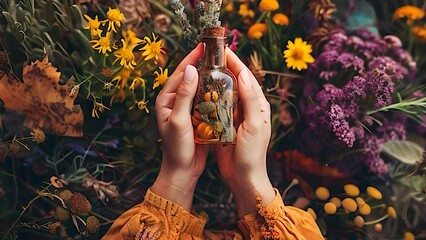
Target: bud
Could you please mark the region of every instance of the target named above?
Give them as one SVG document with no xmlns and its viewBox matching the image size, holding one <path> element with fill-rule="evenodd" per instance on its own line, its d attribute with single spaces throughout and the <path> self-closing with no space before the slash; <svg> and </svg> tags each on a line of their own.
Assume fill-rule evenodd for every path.
<svg viewBox="0 0 426 240">
<path fill-rule="evenodd" d="M 57 219 L 62 222 L 68 221 L 70 218 L 70 216 L 69 211 L 60 206 L 59 205 L 56 209 L 56 211 L 55 215 L 56 219 Z"/>
<path fill-rule="evenodd" d="M 89 216 L 86 220 L 86 226 L 89 233 L 93 234 L 99 231 L 100 227 L 100 224 L 98 218 L 94 216 Z"/>
<path fill-rule="evenodd" d="M 77 215 L 87 214 L 91 211 L 92 207 L 90 203 L 84 195 L 80 193 L 77 192 L 73 194 L 73 195 L 69 201 L 69 205 L 71 212 Z"/>
</svg>

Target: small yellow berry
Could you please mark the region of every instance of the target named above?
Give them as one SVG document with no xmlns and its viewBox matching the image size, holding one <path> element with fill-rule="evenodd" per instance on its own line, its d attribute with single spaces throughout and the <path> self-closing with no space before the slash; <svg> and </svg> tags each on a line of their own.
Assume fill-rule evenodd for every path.
<svg viewBox="0 0 426 240">
<path fill-rule="evenodd" d="M 355 212 L 357 209 L 357 203 L 351 198 L 346 198 L 342 201 L 342 205 L 345 209 L 346 210 L 350 212 Z"/>
<path fill-rule="evenodd" d="M 380 223 L 378 223 L 374 225 L 374 231 L 377 232 L 382 232 L 383 228 L 383 225 Z"/>
<path fill-rule="evenodd" d="M 360 216 L 356 216 L 354 219 L 354 223 L 356 227 L 361 228 L 364 226 L 365 222 L 365 220 Z"/>
<path fill-rule="evenodd" d="M 337 212 L 337 208 L 335 204 L 331 202 L 329 202 L 324 205 L 324 210 L 326 213 L 331 215 L 336 213 Z"/>
<path fill-rule="evenodd" d="M 358 187 L 356 185 L 352 184 L 348 184 L 344 186 L 344 190 L 346 194 L 352 197 L 355 197 L 359 195 L 360 191 Z"/>
<path fill-rule="evenodd" d="M 387 214 L 388 214 L 390 218 L 396 219 L 397 218 L 397 214 L 395 208 L 391 206 L 390 205 L 387 209 Z"/>
<path fill-rule="evenodd" d="M 360 206 L 359 205 L 359 210 L 360 214 L 364 215 L 365 216 L 369 215 L 371 212 L 371 208 L 369 204 L 364 204 Z"/>
<path fill-rule="evenodd" d="M 382 199 L 382 194 L 377 188 L 370 186 L 368 187 L 367 187 L 366 191 L 369 196 L 375 199 L 379 199 L 378 200 Z"/>
<path fill-rule="evenodd" d="M 307 211 L 313 218 L 315 221 L 317 219 L 317 215 L 313 209 L 312 208 L 308 208 Z"/>
<path fill-rule="evenodd" d="M 365 200 L 362 198 L 361 197 L 357 197 L 356 200 L 356 201 L 359 207 L 360 206 L 361 206 L 365 204 Z"/>
<path fill-rule="evenodd" d="M 339 198 L 335 197 L 334 197 L 330 199 L 330 203 L 331 202 L 335 204 L 337 208 L 341 207 L 342 202 Z"/>
<path fill-rule="evenodd" d="M 411 232 L 405 232 L 403 238 L 403 240 L 415 240 L 415 237 L 413 233 Z"/>
<path fill-rule="evenodd" d="M 324 187 L 321 186 L 316 189 L 315 194 L 317 197 L 319 199 L 324 201 L 328 199 L 330 195 L 330 194 L 329 190 L 325 187 Z"/>
</svg>

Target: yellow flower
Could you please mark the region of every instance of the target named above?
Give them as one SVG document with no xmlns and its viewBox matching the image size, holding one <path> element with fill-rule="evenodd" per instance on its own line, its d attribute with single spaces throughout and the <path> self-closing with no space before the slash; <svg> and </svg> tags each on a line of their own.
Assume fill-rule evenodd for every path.
<svg viewBox="0 0 426 240">
<path fill-rule="evenodd" d="M 336 213 L 337 212 L 337 208 L 335 204 L 331 202 L 329 202 L 324 205 L 324 210 L 327 214 L 331 215 Z"/>
<path fill-rule="evenodd" d="M 334 203 L 336 206 L 336 207 L 340 207 L 342 205 L 342 201 L 338 198 L 336 197 L 334 197 L 330 199 L 330 202 Z"/>
<path fill-rule="evenodd" d="M 261 0 L 259 4 L 259 10 L 262 11 L 274 11 L 278 9 L 279 8 L 279 4 L 277 0 Z"/>
<path fill-rule="evenodd" d="M 243 18 L 247 17 L 249 18 L 253 18 L 255 14 L 253 10 L 249 9 L 248 10 L 248 5 L 244 3 L 242 4 L 241 4 L 239 9 L 239 13 Z"/>
<path fill-rule="evenodd" d="M 123 39 L 121 40 L 123 45 L 122 48 L 118 49 L 114 54 L 116 56 L 116 60 L 115 59 L 113 63 L 117 62 L 119 59 L 120 61 L 120 65 L 128 69 L 134 69 L 134 66 L 136 66 L 135 55 L 134 57 L 133 50 L 134 46 L 127 46 L 127 44 L 125 40 Z"/>
<path fill-rule="evenodd" d="M 155 70 L 154 74 L 156 77 L 154 81 L 153 89 L 155 89 L 155 88 L 163 85 L 167 82 L 168 78 L 168 69 L 166 68 L 163 73 L 163 70 L 160 66 L 159 68 L 160 72 L 156 71 Z"/>
<path fill-rule="evenodd" d="M 161 39 L 157 41 L 158 37 L 153 32 L 152 34 L 153 38 L 152 42 L 151 39 L 149 37 L 145 37 L 144 40 L 146 41 L 146 45 L 141 49 L 139 50 L 143 50 L 142 56 L 145 57 L 145 60 L 149 60 L 153 58 L 155 58 L 157 61 L 160 54 L 164 54 L 164 49 L 162 49 L 163 45 L 163 40 Z"/>
<path fill-rule="evenodd" d="M 325 187 L 321 187 L 323 186 L 319 187 L 315 190 L 315 195 L 316 195 L 318 199 L 323 200 L 327 200 L 329 198 L 330 194 L 329 190 Z"/>
<path fill-rule="evenodd" d="M 91 17 L 85 14 L 84 13 L 84 18 L 86 18 L 87 22 L 85 29 L 90 29 L 90 33 L 92 38 L 97 37 L 99 37 L 102 31 L 102 30 L 99 29 L 101 23 L 99 22 L 98 17 L 99 16 L 95 16 L 95 19 L 89 18 Z"/>
<path fill-rule="evenodd" d="M 224 8 L 225 10 L 225 11 L 229 12 L 233 12 L 234 10 L 234 5 L 231 1 L 231 3 L 226 4 Z"/>
<path fill-rule="evenodd" d="M 414 26 L 412 30 L 415 36 L 420 39 L 424 41 L 426 41 L 426 24 L 422 26 Z"/>
<path fill-rule="evenodd" d="M 375 199 L 379 199 L 378 200 L 382 199 L 382 194 L 377 188 L 370 186 L 368 186 L 366 190 L 367 194 L 371 197 Z"/>
<path fill-rule="evenodd" d="M 131 84 L 129 88 L 130 91 L 134 92 L 134 91 L 137 87 L 141 86 L 145 87 L 145 83 L 146 81 L 140 77 L 135 77 L 137 78 L 134 78 L 132 83 Z"/>
<path fill-rule="evenodd" d="M 403 240 L 415 240 L 415 237 L 413 233 L 412 232 L 408 232 L 408 231 L 404 233 Z"/>
<path fill-rule="evenodd" d="M 39 128 L 34 128 L 30 133 L 30 134 L 33 138 L 33 141 L 37 143 L 38 144 L 43 143 L 45 140 L 45 133 Z"/>
<path fill-rule="evenodd" d="M 360 216 L 356 216 L 354 219 L 354 223 L 356 227 L 360 228 L 364 226 L 365 222 L 364 218 L 363 218 Z"/>
<path fill-rule="evenodd" d="M 360 206 L 361 206 L 365 204 L 365 200 L 364 199 L 360 197 L 356 197 L 356 199 L 355 199 L 359 207 Z"/>
<path fill-rule="evenodd" d="M 394 13 L 394 19 L 399 18 L 407 18 L 407 24 L 411 25 L 412 24 L 414 20 L 418 20 L 423 18 L 425 15 L 425 11 L 422 9 L 415 6 L 407 5 L 406 5 L 396 9 L 396 10 Z"/>
<path fill-rule="evenodd" d="M 113 82 L 117 81 L 116 86 L 116 88 L 121 89 L 123 89 L 125 87 L 132 72 L 132 70 L 130 69 L 123 68 L 117 75 L 117 76 L 113 78 L 111 82 Z"/>
<path fill-rule="evenodd" d="M 90 42 L 94 44 L 92 47 L 94 48 L 92 49 L 98 50 L 100 54 L 101 53 L 108 56 L 107 51 L 112 52 L 111 46 L 110 35 L 108 32 L 106 35 L 106 36 L 98 38 L 100 39 L 91 40 Z"/>
<path fill-rule="evenodd" d="M 96 101 L 94 101 L 94 103 L 92 111 L 92 117 L 94 118 L 96 118 L 94 117 L 99 118 L 99 113 L 102 113 L 105 109 L 110 110 L 109 108 L 105 106 L 101 103 L 99 103 Z"/>
<path fill-rule="evenodd" d="M 371 212 L 371 208 L 369 204 L 364 204 L 360 206 L 359 207 L 359 213 L 362 215 L 366 216 L 370 214 Z"/>
<path fill-rule="evenodd" d="M 346 198 L 342 201 L 342 205 L 345 209 L 346 210 L 350 212 L 355 212 L 357 209 L 357 203 L 351 198 Z"/>
<path fill-rule="evenodd" d="M 262 37 L 267 31 L 267 25 L 263 23 L 255 23 L 255 24 L 251 26 L 248 30 L 247 36 L 250 38 L 254 39 L 258 39 Z"/>
<path fill-rule="evenodd" d="M 377 232 L 382 232 L 383 228 L 383 225 L 380 223 L 378 223 L 374 225 L 374 231 Z"/>
<path fill-rule="evenodd" d="M 304 70 L 302 69 L 307 69 L 308 67 L 307 63 L 313 63 L 314 59 L 311 55 L 312 50 L 312 46 L 308 44 L 307 43 L 307 42 L 302 40 L 302 38 L 296 38 L 294 42 L 293 44 L 293 42 L 289 40 L 287 45 L 287 49 L 283 52 L 286 63 L 288 68 L 296 69 L 299 71 Z"/>
<path fill-rule="evenodd" d="M 127 44 L 127 45 L 131 46 L 136 45 L 144 41 L 142 40 L 137 37 L 135 32 L 129 29 L 130 30 L 122 31 L 122 34 Z"/>
<path fill-rule="evenodd" d="M 272 19 L 275 24 L 283 26 L 288 26 L 289 24 L 289 20 L 287 16 L 287 15 L 280 13 L 278 13 L 274 15 Z"/>
<path fill-rule="evenodd" d="M 109 32 L 114 31 L 112 32 L 117 32 L 116 27 L 121 27 L 121 21 L 122 23 L 125 19 L 124 15 L 118 8 L 112 9 L 110 7 L 107 13 L 107 19 L 102 23 L 104 23 L 108 22 L 108 26 L 107 31 Z"/>
<path fill-rule="evenodd" d="M 149 113 L 149 108 L 148 110 L 147 105 L 148 101 L 146 101 L 146 102 L 142 100 L 142 101 L 137 102 L 137 107 L 138 105 L 139 110 L 144 110 L 147 112 L 145 113 Z"/>
<path fill-rule="evenodd" d="M 347 195 L 353 197 L 357 197 L 359 195 L 360 191 L 358 187 L 356 185 L 352 184 L 347 184 L 344 186 L 344 190 Z"/>
<path fill-rule="evenodd" d="M 396 219 L 397 218 L 397 214 L 395 209 L 391 206 L 390 205 L 387 209 L 387 214 L 388 214 L 390 218 Z"/>
</svg>

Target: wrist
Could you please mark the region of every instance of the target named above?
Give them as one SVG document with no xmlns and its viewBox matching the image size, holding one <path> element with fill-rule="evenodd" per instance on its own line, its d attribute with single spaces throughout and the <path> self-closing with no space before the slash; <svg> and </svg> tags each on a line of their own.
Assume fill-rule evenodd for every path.
<svg viewBox="0 0 426 240">
<path fill-rule="evenodd" d="M 262 205 L 266 206 L 273 202 L 275 196 L 275 192 L 273 187 L 269 179 L 267 173 L 261 174 L 252 175 L 241 178 L 235 178 L 227 182 L 234 196 L 238 210 L 238 214 L 241 219 L 246 215 L 252 213 L 256 211 L 256 197 L 260 197 L 262 200 Z"/>
</svg>

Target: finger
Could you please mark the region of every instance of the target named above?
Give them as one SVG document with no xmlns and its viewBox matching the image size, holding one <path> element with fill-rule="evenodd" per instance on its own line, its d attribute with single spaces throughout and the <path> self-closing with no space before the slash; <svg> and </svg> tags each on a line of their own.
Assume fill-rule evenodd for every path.
<svg viewBox="0 0 426 240">
<path fill-rule="evenodd" d="M 238 57 L 233 51 L 228 48 L 226 48 L 227 67 L 229 68 L 232 73 L 234 73 L 235 76 L 238 76 L 242 70 L 247 69 L 247 67 Z"/>
<path fill-rule="evenodd" d="M 183 73 L 185 70 L 186 66 L 191 65 L 195 66 L 200 58 L 201 58 L 204 52 L 204 43 L 199 43 L 196 48 L 191 51 L 181 62 L 170 77 L 164 86 L 161 92 L 162 93 L 176 92 L 182 80 Z"/>
<path fill-rule="evenodd" d="M 259 113 L 261 112 L 260 105 L 259 97 L 256 88 L 256 80 L 251 77 L 248 69 L 243 69 L 240 73 L 238 77 L 238 91 L 241 101 L 243 107 L 244 115 L 244 121 L 250 124 L 256 124 L 261 118 Z"/>
<path fill-rule="evenodd" d="M 198 79 L 198 73 L 195 67 L 191 65 L 187 65 L 184 73 L 183 80 L 177 90 L 174 104 L 173 109 L 171 114 L 174 119 L 178 121 L 187 121 L 190 117 L 190 112 L 192 107 L 193 99 L 195 95 L 197 87 Z"/>
<path fill-rule="evenodd" d="M 214 150 L 217 161 L 219 166 L 220 166 L 223 164 L 230 164 L 232 160 L 233 153 L 235 146 L 233 145 L 214 145 Z"/>
</svg>

